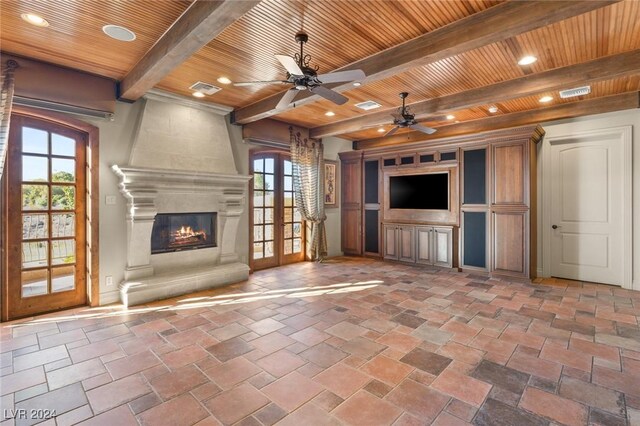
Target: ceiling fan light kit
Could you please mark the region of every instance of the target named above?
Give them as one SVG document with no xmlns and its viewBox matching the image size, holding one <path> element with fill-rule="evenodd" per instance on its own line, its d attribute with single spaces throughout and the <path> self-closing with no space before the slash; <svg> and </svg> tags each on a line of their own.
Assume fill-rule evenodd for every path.
<svg viewBox="0 0 640 426">
<path fill-rule="evenodd" d="M 318 67 L 310 67 L 311 56 L 304 53 L 304 46 L 308 40 L 308 36 L 305 32 L 301 31 L 295 34 L 295 41 L 300 44 L 300 52 L 295 54 L 294 57 L 286 55 L 275 55 L 276 58 L 288 72 L 285 80 L 256 81 L 234 83 L 235 86 L 246 86 L 256 84 L 293 84 L 292 88 L 285 92 L 276 106 L 276 110 L 283 110 L 288 108 L 295 98 L 299 91 L 307 90 L 328 100 L 338 105 L 342 105 L 349 101 L 347 97 L 335 91 L 323 86 L 323 84 L 349 82 L 366 79 L 366 74 L 361 70 L 349 70 L 323 74 L 317 74 Z"/>
</svg>

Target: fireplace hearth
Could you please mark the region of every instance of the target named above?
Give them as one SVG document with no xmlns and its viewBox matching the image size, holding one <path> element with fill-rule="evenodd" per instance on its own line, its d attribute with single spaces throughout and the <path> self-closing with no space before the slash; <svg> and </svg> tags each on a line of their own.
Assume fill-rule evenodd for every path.
<svg viewBox="0 0 640 426">
<path fill-rule="evenodd" d="M 212 247 L 216 247 L 216 213 L 213 212 L 209 213 L 179 213 L 157 214 L 154 221 L 151 237 L 151 254 L 154 254 Z"/>
</svg>

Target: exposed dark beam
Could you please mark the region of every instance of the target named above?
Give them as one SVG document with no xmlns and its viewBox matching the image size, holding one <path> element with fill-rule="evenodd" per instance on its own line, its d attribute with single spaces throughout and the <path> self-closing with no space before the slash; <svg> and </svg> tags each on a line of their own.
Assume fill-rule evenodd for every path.
<svg viewBox="0 0 640 426">
<path fill-rule="evenodd" d="M 569 88 L 605 80 L 639 74 L 640 70 L 640 49 L 589 61 L 583 63 L 555 69 L 502 82 L 441 97 L 410 104 L 411 112 L 419 119 L 424 119 L 435 114 L 440 114 L 454 110 L 490 104 L 532 95 L 542 92 Z M 318 138 L 354 132 L 367 128 L 391 123 L 390 114 L 396 109 L 389 109 L 321 126 L 311 129 L 309 137 Z"/>
<path fill-rule="evenodd" d="M 414 131 L 385 138 L 383 137 L 364 140 L 354 142 L 354 149 L 367 149 L 386 146 L 405 144 L 413 142 L 432 140 L 455 136 L 524 125 L 541 123 L 550 121 L 635 108 L 640 108 L 640 92 L 630 92 L 621 94 L 574 102 L 532 110 L 523 111 L 442 126 L 437 128 L 437 132 L 429 136 L 420 132 Z"/>
<path fill-rule="evenodd" d="M 169 29 L 139 61 L 129 72 L 121 82 L 119 98 L 123 100 L 135 101 L 153 87 L 178 66 L 208 43 L 235 21 L 259 3 L 259 1 L 245 0 L 195 0 L 188 8 L 172 25 Z"/>
<path fill-rule="evenodd" d="M 361 69 L 368 75 L 365 84 L 392 76 L 413 68 L 421 66 L 475 49 L 578 15 L 615 3 L 621 0 L 611 0 L 577 1 L 573 0 L 551 1 L 525 1 L 511 0 L 474 14 L 411 40 L 345 66 L 339 70 Z M 278 93 L 233 112 L 232 117 L 234 124 L 244 124 L 271 116 L 282 111 L 276 111 L 275 108 L 283 93 Z M 316 101 L 321 98 L 305 91 L 296 98 L 295 106 L 300 106 Z M 349 82 L 326 86 L 338 91 L 343 91 L 354 87 Z"/>
</svg>

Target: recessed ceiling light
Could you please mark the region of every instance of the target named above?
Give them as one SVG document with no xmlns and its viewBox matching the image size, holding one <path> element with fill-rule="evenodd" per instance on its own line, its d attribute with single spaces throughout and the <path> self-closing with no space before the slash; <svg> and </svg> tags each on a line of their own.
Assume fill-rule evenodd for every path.
<svg viewBox="0 0 640 426">
<path fill-rule="evenodd" d="M 105 34 L 114 39 L 121 41 L 129 42 L 135 40 L 136 36 L 134 32 L 124 27 L 116 25 L 105 25 L 102 29 Z"/>
<path fill-rule="evenodd" d="M 383 127 L 379 127 L 377 131 L 380 133 L 381 133 L 385 132 L 385 128 Z"/>
<path fill-rule="evenodd" d="M 232 83 L 232 82 L 228 77 L 222 76 L 217 79 L 217 80 L 219 83 L 227 85 Z"/>
<path fill-rule="evenodd" d="M 537 58 L 534 56 L 529 55 L 522 57 L 518 62 L 519 65 L 529 65 L 537 61 Z"/>
<path fill-rule="evenodd" d="M 331 111 L 327 111 L 326 113 L 325 111 L 325 115 L 329 117 L 335 116 L 335 112 Z"/>
<path fill-rule="evenodd" d="M 494 106 L 490 106 L 488 109 L 489 112 L 492 113 L 497 113 L 498 111 L 498 107 Z"/>
<path fill-rule="evenodd" d="M 539 99 L 540 104 L 541 103 L 545 103 L 549 102 L 553 100 L 553 97 L 551 96 L 543 96 L 543 97 Z"/>
<path fill-rule="evenodd" d="M 353 82 L 353 86 L 358 87 L 362 85 L 362 83 L 360 82 Z"/>
<path fill-rule="evenodd" d="M 27 22 L 33 25 L 41 27 L 48 27 L 49 25 L 48 21 L 45 19 L 37 15 L 28 13 L 23 13 L 25 14 L 21 14 L 21 18 Z"/>
<path fill-rule="evenodd" d="M 205 94 L 201 92 L 197 91 L 195 92 L 193 92 L 193 96 L 198 98 L 202 98 L 205 97 Z"/>
<path fill-rule="evenodd" d="M 446 119 L 449 120 L 453 120 L 455 117 L 456 116 L 450 114 L 446 116 Z"/>
</svg>

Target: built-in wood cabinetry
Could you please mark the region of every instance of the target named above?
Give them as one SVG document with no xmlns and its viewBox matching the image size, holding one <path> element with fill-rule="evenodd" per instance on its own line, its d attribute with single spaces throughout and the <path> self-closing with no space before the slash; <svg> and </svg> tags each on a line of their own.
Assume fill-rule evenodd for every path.
<svg viewBox="0 0 640 426">
<path fill-rule="evenodd" d="M 342 191 L 341 198 L 341 231 L 342 250 L 345 254 L 362 255 L 362 216 L 363 212 L 362 187 L 362 151 L 354 151 L 340 154 L 341 162 L 341 187 Z"/>
<path fill-rule="evenodd" d="M 441 266 L 450 268 L 454 266 L 454 228 L 450 226 L 431 226 L 408 224 L 384 224 L 384 259 L 395 260 L 412 263 Z"/>
<path fill-rule="evenodd" d="M 538 126 L 527 126 L 466 136 L 419 142 L 401 146 L 377 148 L 341 154 L 343 183 L 342 211 L 343 251 L 348 254 L 366 254 L 404 262 L 460 268 L 462 270 L 521 278 L 532 278 L 536 269 L 536 145 L 545 132 Z M 390 176 L 448 172 L 450 205 L 448 211 L 399 209 L 390 208 L 388 189 Z M 348 182 L 349 176 L 353 176 L 354 182 Z M 363 220 L 366 224 L 362 231 Z"/>
</svg>

